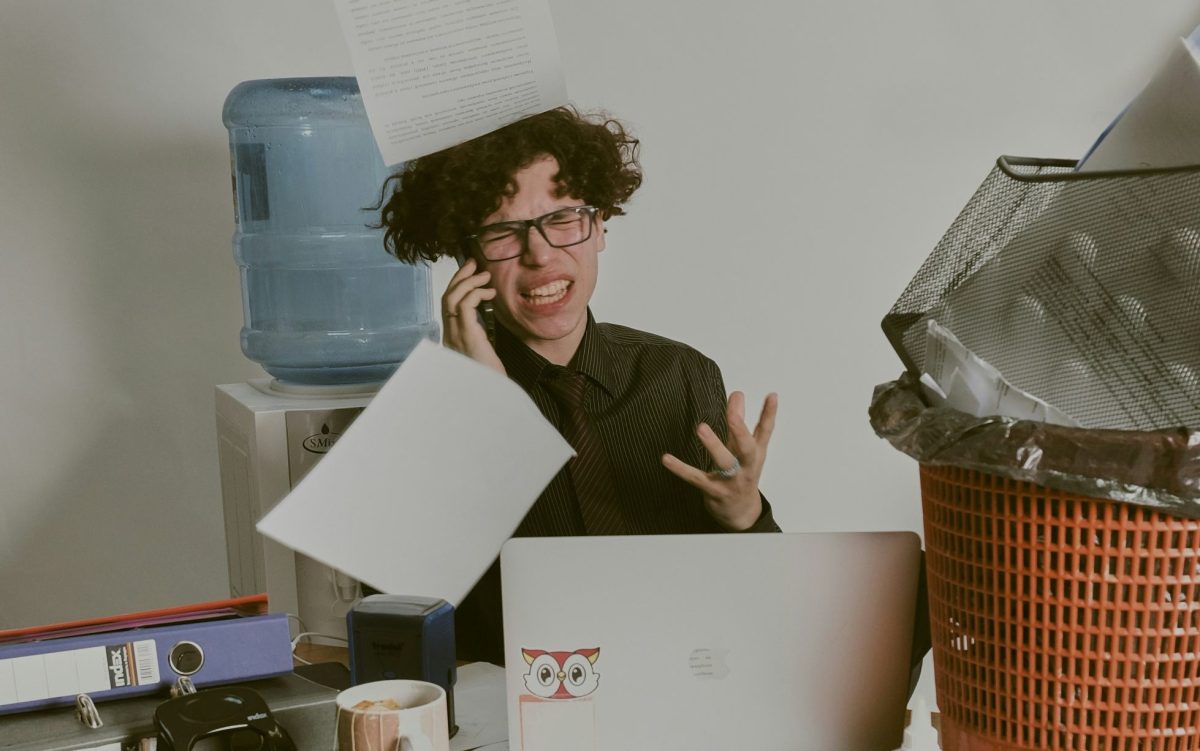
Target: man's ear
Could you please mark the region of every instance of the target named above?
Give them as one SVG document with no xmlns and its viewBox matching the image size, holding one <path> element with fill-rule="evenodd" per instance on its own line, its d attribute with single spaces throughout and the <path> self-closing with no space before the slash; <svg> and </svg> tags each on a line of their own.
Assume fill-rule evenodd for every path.
<svg viewBox="0 0 1200 751">
<path fill-rule="evenodd" d="M 606 237 L 605 237 L 607 230 L 604 225 L 604 218 L 602 212 L 597 212 L 595 219 L 595 226 L 594 231 L 598 233 L 599 237 L 596 252 L 600 252 L 604 250 L 606 246 Z"/>
</svg>

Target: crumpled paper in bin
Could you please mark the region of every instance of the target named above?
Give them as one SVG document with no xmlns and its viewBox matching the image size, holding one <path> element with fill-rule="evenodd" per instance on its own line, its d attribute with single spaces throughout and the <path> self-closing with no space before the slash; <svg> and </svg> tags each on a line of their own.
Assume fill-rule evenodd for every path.
<svg viewBox="0 0 1200 751">
<path fill-rule="evenodd" d="M 996 416 L 976 418 L 949 407 L 930 407 L 922 400 L 917 379 L 907 371 L 897 380 L 876 386 L 868 413 L 876 435 L 889 441 L 892 446 L 923 464 L 957 466 L 1029 482 L 1075 494 L 1151 507 L 1180 516 L 1200 519 L 1200 431 L 1182 428 L 1149 431 L 1082 429 Z"/>
</svg>

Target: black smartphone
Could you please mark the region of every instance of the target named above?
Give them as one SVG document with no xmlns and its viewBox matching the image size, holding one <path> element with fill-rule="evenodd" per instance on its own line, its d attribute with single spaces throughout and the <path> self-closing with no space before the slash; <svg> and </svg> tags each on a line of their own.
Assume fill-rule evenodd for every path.
<svg viewBox="0 0 1200 751">
<path fill-rule="evenodd" d="M 495 332 L 494 307 L 491 300 L 486 300 L 481 302 L 477 308 L 477 316 L 486 333 L 489 342 L 495 345 Z M 467 257 L 461 252 L 455 256 L 459 268 L 466 264 Z"/>
<path fill-rule="evenodd" d="M 495 332 L 494 309 L 493 305 L 491 301 L 482 301 L 478 308 L 478 312 L 479 318 L 485 330 L 489 342 L 495 345 Z"/>
</svg>

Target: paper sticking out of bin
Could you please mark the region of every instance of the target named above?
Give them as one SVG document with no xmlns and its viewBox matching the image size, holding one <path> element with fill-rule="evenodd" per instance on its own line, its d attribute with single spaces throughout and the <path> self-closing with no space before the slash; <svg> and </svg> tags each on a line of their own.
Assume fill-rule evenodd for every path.
<svg viewBox="0 0 1200 751">
<path fill-rule="evenodd" d="M 920 379 L 925 395 L 932 404 L 949 406 L 976 417 L 999 415 L 1063 425 L 1076 426 L 1076 421 L 1058 409 L 1012 385 L 1000 372 L 962 345 L 952 333 L 931 319 L 927 323 L 928 333 L 926 343 L 926 371 Z"/>
<path fill-rule="evenodd" d="M 1120 170 L 1171 167 L 1200 164 L 1200 26 L 1189 37 L 1177 40 L 1169 55 L 1150 82 L 1101 135 L 1080 163 L 1080 171 Z"/>
</svg>

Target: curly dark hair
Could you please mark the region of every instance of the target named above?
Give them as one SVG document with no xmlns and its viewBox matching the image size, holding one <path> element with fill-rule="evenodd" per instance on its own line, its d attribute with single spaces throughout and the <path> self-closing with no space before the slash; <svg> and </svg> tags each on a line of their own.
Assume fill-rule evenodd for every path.
<svg viewBox="0 0 1200 751">
<path fill-rule="evenodd" d="M 409 162 L 385 182 L 381 194 L 381 221 L 386 249 L 402 261 L 435 260 L 440 256 L 461 254 L 463 238 L 476 230 L 484 218 L 497 210 L 503 198 L 516 194 L 515 173 L 546 154 L 554 157 L 560 167 L 556 177 L 561 195 L 573 195 L 598 208 L 604 218 L 625 214 L 622 206 L 643 182 L 638 157 L 638 142 L 619 121 L 602 115 L 583 115 L 571 107 L 562 107 L 527 117 L 478 138 Z"/>
</svg>

